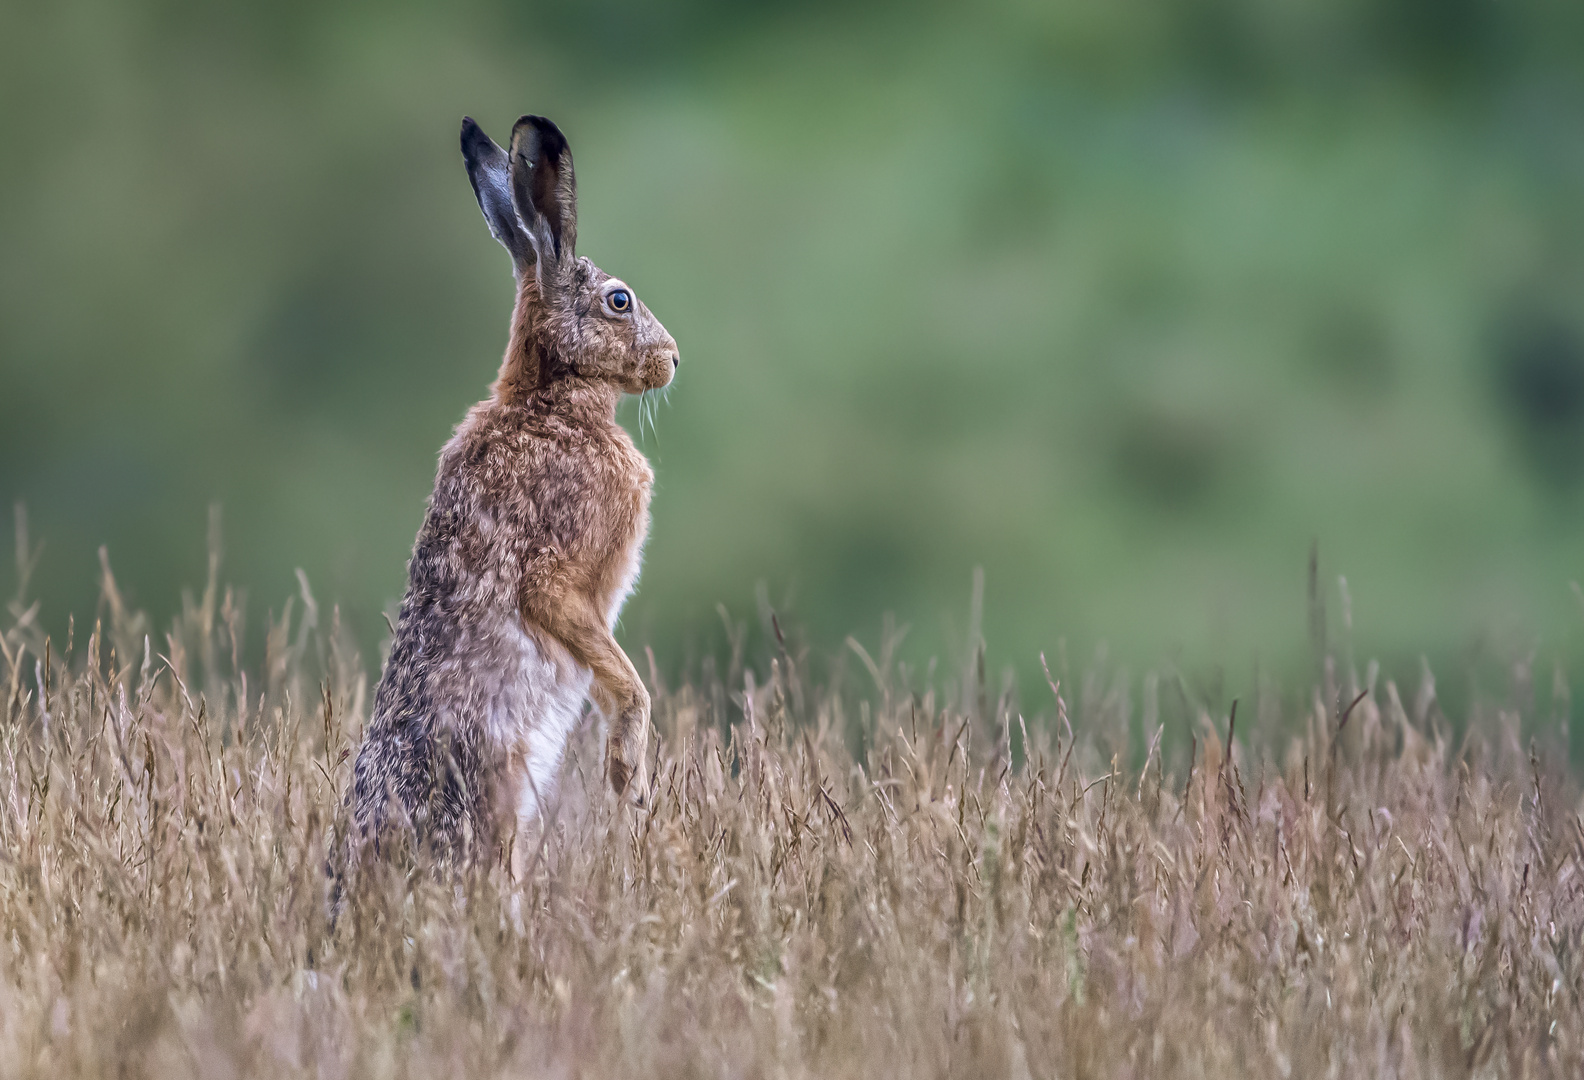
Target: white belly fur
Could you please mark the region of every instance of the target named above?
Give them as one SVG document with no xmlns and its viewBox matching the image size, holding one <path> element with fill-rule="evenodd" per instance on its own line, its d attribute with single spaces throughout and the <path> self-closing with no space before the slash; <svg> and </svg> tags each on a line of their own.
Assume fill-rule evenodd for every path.
<svg viewBox="0 0 1584 1080">
<path fill-rule="evenodd" d="M 553 803 L 565 746 L 581 715 L 591 681 L 591 673 L 558 647 L 543 648 L 537 639 L 525 632 L 515 612 L 501 618 L 493 629 L 502 662 L 486 707 L 486 735 L 506 769 L 506 791 L 502 792 L 523 826 L 529 824 Z"/>
<path fill-rule="evenodd" d="M 493 640 L 487 653 L 499 656 L 502 662 L 488 692 L 486 732 L 492 747 L 506 765 L 506 799 L 514 811 L 520 829 L 530 825 L 553 804 L 566 744 L 581 716 L 593 675 L 556 644 L 544 648 L 538 639 L 525 631 L 516 612 L 500 615 L 486 633 Z M 613 632 L 626 599 L 636 586 L 641 567 L 642 541 L 629 544 L 607 612 L 607 624 Z"/>
</svg>

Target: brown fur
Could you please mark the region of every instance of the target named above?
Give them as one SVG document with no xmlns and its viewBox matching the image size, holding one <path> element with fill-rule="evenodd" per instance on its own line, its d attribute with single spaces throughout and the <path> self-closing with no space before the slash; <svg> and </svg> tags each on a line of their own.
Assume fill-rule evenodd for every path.
<svg viewBox="0 0 1584 1080">
<path fill-rule="evenodd" d="M 614 416 L 621 396 L 667 385 L 677 364 L 676 343 L 629 288 L 575 253 L 576 205 L 571 153 L 557 128 L 540 117 L 523 117 L 514 128 L 510 156 L 465 119 L 462 142 L 470 177 L 491 230 L 512 255 L 519 286 L 506 353 L 489 398 L 472 408 L 442 452 L 435 489 L 409 565 L 409 584 L 349 796 L 348 857 L 398 831 L 443 856 L 503 836 L 541 813 L 554 785 L 564 743 L 589 693 L 607 716 L 606 773 L 615 793 L 642 800 L 650 695 L 612 633 L 621 605 L 635 584 L 654 474 Z"/>
</svg>

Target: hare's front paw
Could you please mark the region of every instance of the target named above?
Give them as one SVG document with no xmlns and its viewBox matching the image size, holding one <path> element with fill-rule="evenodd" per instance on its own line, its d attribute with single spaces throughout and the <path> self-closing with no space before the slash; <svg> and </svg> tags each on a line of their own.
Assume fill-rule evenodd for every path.
<svg viewBox="0 0 1584 1080">
<path fill-rule="evenodd" d="M 645 701 L 642 708 L 635 708 L 618 718 L 607 742 L 607 777 L 614 793 L 636 806 L 644 806 L 648 793 L 645 759 L 648 739 L 648 709 Z"/>
</svg>

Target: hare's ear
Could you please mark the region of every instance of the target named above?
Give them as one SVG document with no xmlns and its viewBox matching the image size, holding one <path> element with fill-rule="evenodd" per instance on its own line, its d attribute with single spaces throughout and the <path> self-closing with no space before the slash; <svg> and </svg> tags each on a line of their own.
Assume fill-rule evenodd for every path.
<svg viewBox="0 0 1584 1080">
<path fill-rule="evenodd" d="M 569 264 L 575 255 L 576 225 L 576 186 L 571 152 L 564 136 L 552 122 L 540 116 L 526 115 L 517 121 L 511 138 L 510 173 L 513 198 L 518 215 L 536 252 L 542 270 L 546 266 L 559 267 Z"/>
<path fill-rule="evenodd" d="M 461 147 L 469 177 L 478 202 L 492 234 L 507 250 L 513 259 L 515 272 L 520 273 L 535 263 L 535 253 L 513 204 L 509 159 L 506 151 L 491 140 L 471 117 L 464 117 L 461 132 Z"/>
</svg>

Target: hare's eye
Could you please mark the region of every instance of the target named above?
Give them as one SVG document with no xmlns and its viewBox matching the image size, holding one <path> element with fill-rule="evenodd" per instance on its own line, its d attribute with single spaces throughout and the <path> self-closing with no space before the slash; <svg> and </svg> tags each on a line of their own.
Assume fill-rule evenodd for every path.
<svg viewBox="0 0 1584 1080">
<path fill-rule="evenodd" d="M 624 313 L 630 310 L 632 306 L 632 296 L 627 290 L 618 289 L 611 292 L 607 298 L 607 302 L 612 311 L 619 313 Z"/>
</svg>

